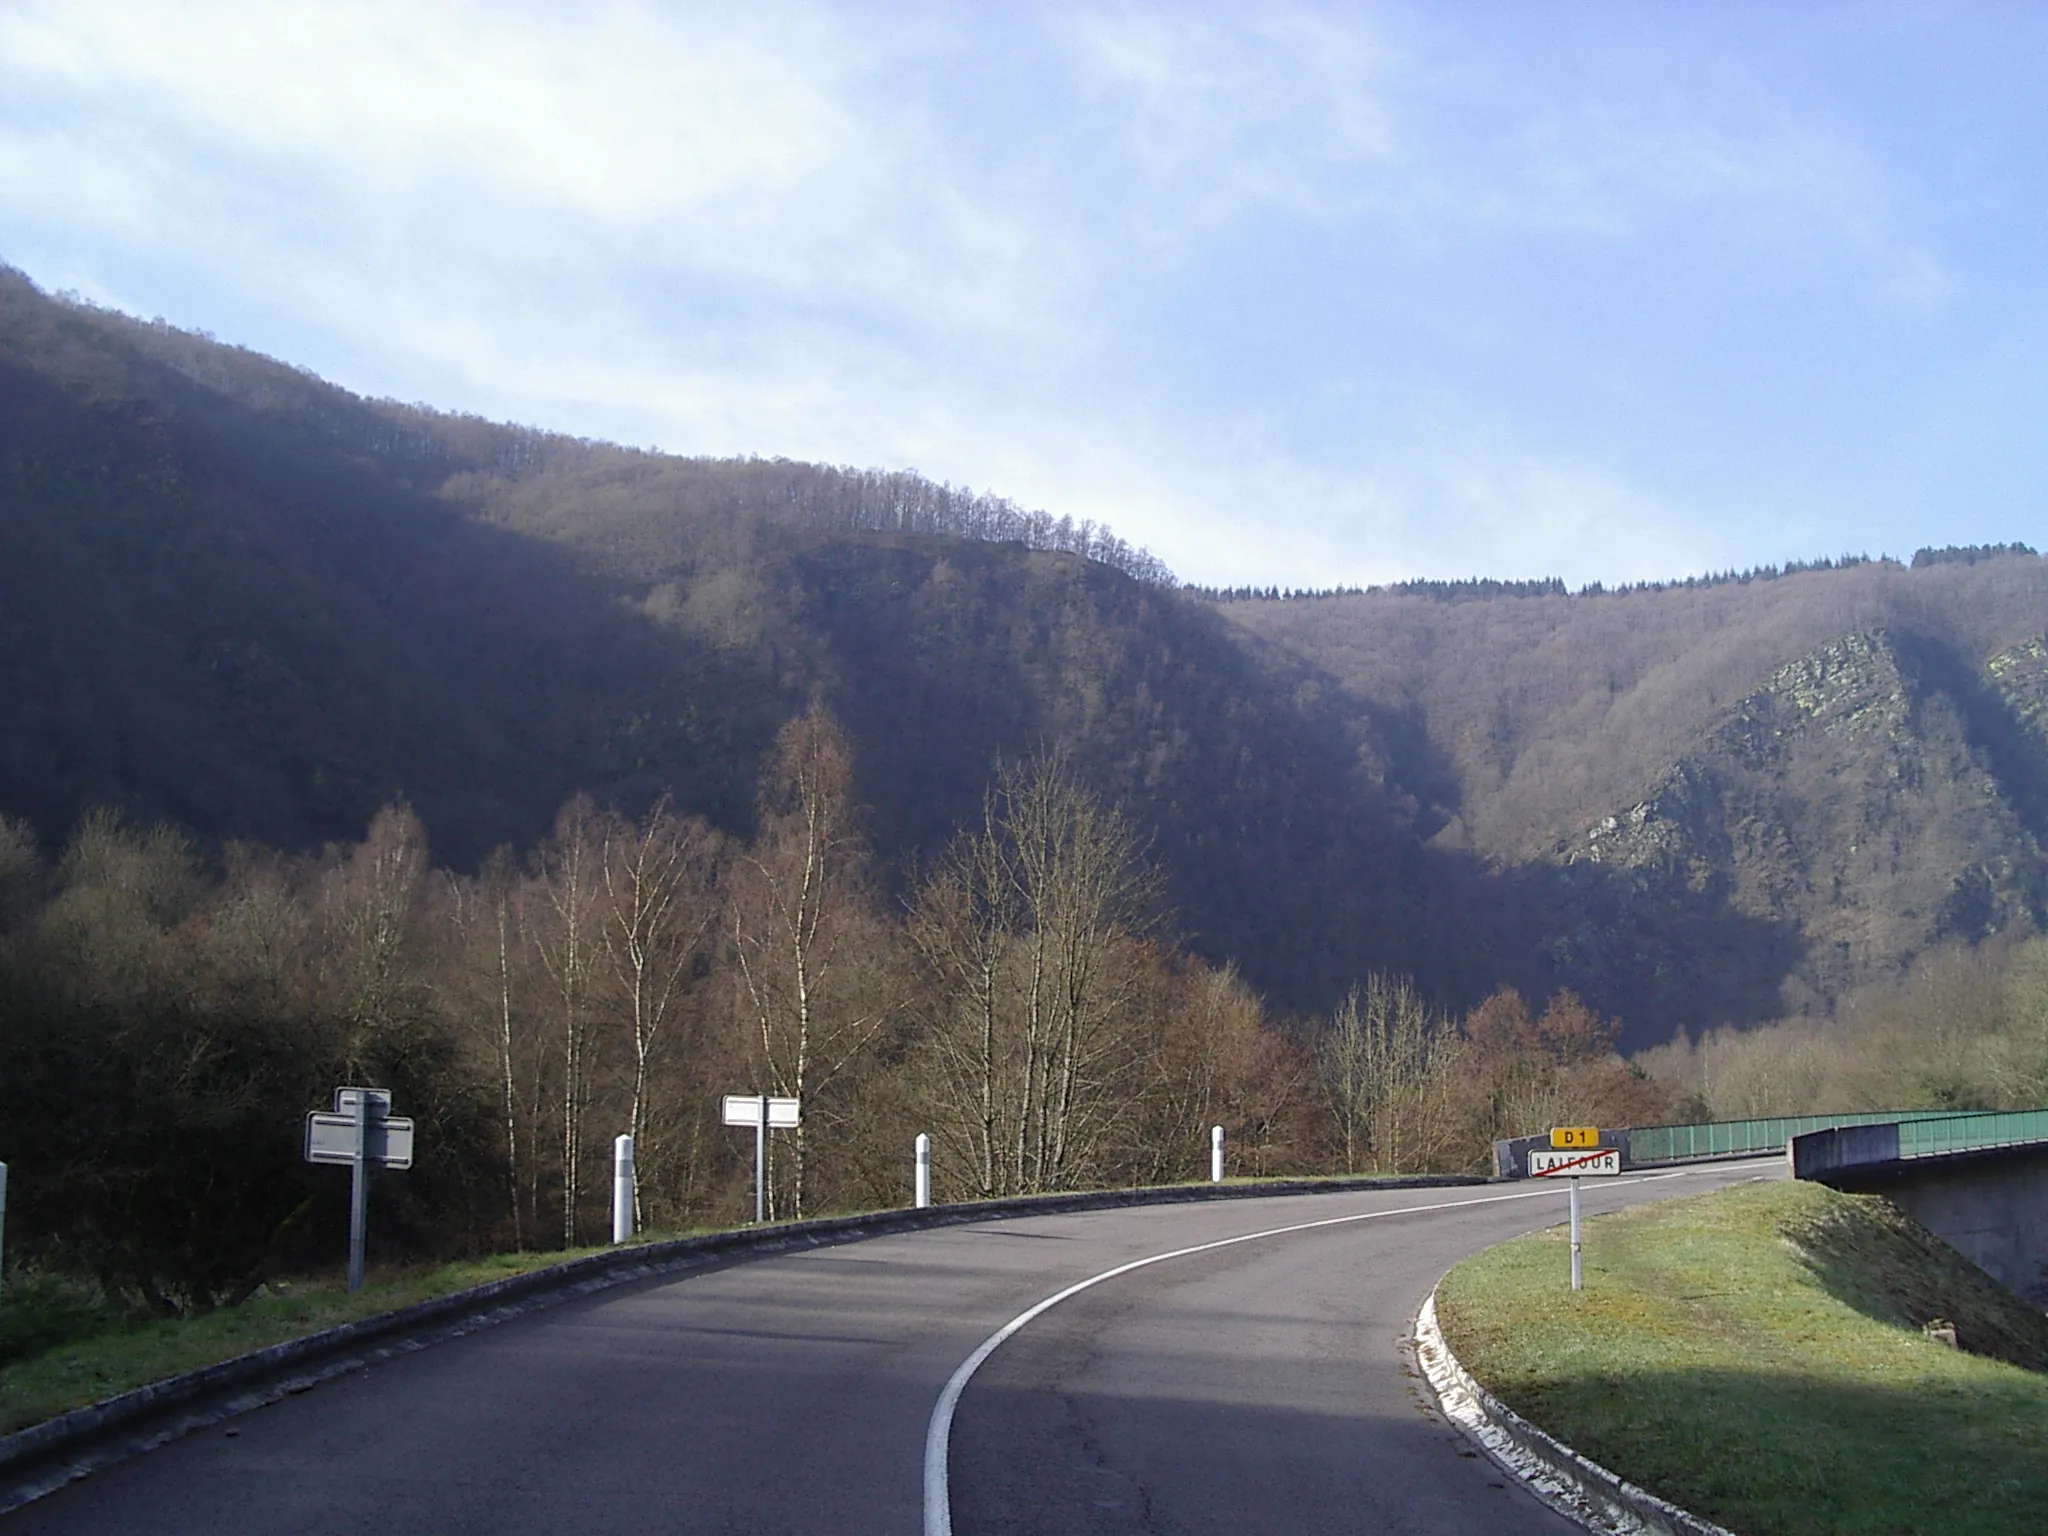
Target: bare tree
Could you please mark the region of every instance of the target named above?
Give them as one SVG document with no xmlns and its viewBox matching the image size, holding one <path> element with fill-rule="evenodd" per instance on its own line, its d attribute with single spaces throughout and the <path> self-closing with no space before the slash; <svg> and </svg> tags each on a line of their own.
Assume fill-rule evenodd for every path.
<svg viewBox="0 0 2048 1536">
<path fill-rule="evenodd" d="M 1344 1171 L 1394 1173 L 1426 1170 L 1445 1156 L 1456 1135 L 1447 1107 L 1449 1087 L 1449 1026 L 1427 1007 L 1408 978 L 1372 973 L 1362 988 L 1352 987 L 1318 1042 L 1318 1061 L 1331 1109 Z"/>
<path fill-rule="evenodd" d="M 1231 1169 L 1263 1176 L 1281 1162 L 1308 1167 L 1306 1143 L 1320 1144 L 1318 1104 L 1301 1093 L 1305 1085 L 1313 1089 L 1312 1062 L 1299 1044 L 1268 1025 L 1259 1000 L 1231 967 L 1215 968 L 1155 945 L 1148 948 L 1152 974 L 1135 1011 L 1145 1027 L 1128 1106 L 1119 1117 L 1118 1162 L 1111 1174 L 1149 1183 L 1184 1179 L 1206 1170 L 1210 1126 L 1225 1126 Z"/>
<path fill-rule="evenodd" d="M 499 848 L 473 880 L 447 874 L 444 887 L 447 915 L 462 957 L 460 997 L 451 999 L 455 1013 L 466 1020 L 470 1035 L 488 1061 L 505 1164 L 512 1243 L 517 1250 L 525 1247 L 528 1219 L 521 1200 L 521 1170 L 534 1151 L 521 1128 L 531 1113 L 530 1094 L 521 1090 L 521 1063 L 533 1053 L 524 1019 L 525 978 L 522 963 L 527 940 L 521 915 L 522 881 L 508 849 Z"/>
<path fill-rule="evenodd" d="M 374 816 L 365 838 L 326 878 L 322 894 L 330 947 L 352 1029 L 350 1057 L 360 1058 L 377 1032 L 414 1016 L 422 1000 L 425 986 L 411 966 L 419 898 L 429 866 L 425 827 L 408 805 L 386 805 Z"/>
<path fill-rule="evenodd" d="M 978 831 L 958 838 L 920 896 L 911 931 L 934 987 L 925 1045 L 937 1082 L 931 1115 L 944 1143 L 966 1156 L 982 1194 L 1067 1187 L 1093 1165 L 1117 1114 L 1128 1108 L 1138 1080 L 1129 1071 L 1139 1032 L 1132 1004 L 1148 970 L 1138 941 L 1151 923 L 1158 890 L 1126 822 L 1082 788 L 1064 759 L 1055 756 L 1000 773 Z"/>
<path fill-rule="evenodd" d="M 642 1160 L 657 1153 L 648 1143 L 650 1076 L 655 1057 L 673 1026 L 681 998 L 718 918 L 713 879 L 716 837 L 701 820 L 677 816 L 665 796 L 638 826 L 615 818 L 605 822 L 602 858 L 604 955 L 625 1015 L 632 1051 L 627 1128 L 636 1148 L 634 1202 L 636 1226 L 643 1220 L 639 1175 Z"/>
<path fill-rule="evenodd" d="M 851 796 L 851 760 L 844 738 L 820 705 L 783 727 L 761 788 L 759 836 L 736 862 L 730 915 L 732 948 L 757 1051 L 756 1062 L 772 1092 L 804 1102 L 804 1119 L 795 1132 L 791 1201 L 794 1215 L 802 1217 L 808 1192 L 813 1106 L 807 1102 L 853 1061 L 878 1032 L 882 1020 L 835 986 L 849 931 L 860 925 L 866 850 L 855 829 Z"/>
<path fill-rule="evenodd" d="M 1115 1079 L 1128 1045 L 1121 1009 L 1137 979 L 1126 942 L 1150 927 L 1158 895 L 1156 875 L 1139 859 L 1136 837 L 1120 813 L 1104 806 L 1079 783 L 1064 756 L 1052 755 L 1003 776 L 998 787 L 1014 852 L 1014 880 L 1029 929 L 1025 941 L 1025 1111 L 1016 1128 L 1015 1175 L 1018 1188 L 1065 1188 L 1080 1174 L 1115 1113 Z"/>
<path fill-rule="evenodd" d="M 575 1246 L 582 1185 L 585 1125 L 593 1088 L 591 1055 L 595 972 L 602 945 L 603 847 L 598 815 L 587 796 L 578 796 L 566 805 L 536 856 L 540 909 L 533 933 L 534 946 L 550 983 L 560 1049 L 557 1100 L 561 1157 L 563 1245 Z"/>
<path fill-rule="evenodd" d="M 1001 824 L 994 791 L 984 797 L 981 828 L 956 836 L 921 891 L 909 923 L 909 940 L 928 973 L 930 1009 L 922 1044 L 936 1078 L 932 1119 L 946 1161 L 958 1161 L 974 1169 L 972 1188 L 983 1199 L 1005 1191 L 1004 1117 L 1012 1107 L 1007 1101 L 1009 979 L 1006 972 L 1022 926 L 1020 897 L 1010 844 Z"/>
</svg>

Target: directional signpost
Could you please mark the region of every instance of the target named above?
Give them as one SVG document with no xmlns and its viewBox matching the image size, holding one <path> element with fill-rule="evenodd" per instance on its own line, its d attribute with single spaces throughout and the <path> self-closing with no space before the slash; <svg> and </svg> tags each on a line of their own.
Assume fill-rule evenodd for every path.
<svg viewBox="0 0 2048 1536">
<path fill-rule="evenodd" d="M 409 1118 L 390 1116 L 391 1096 L 389 1090 L 353 1087 L 336 1089 L 333 1113 L 314 1111 L 306 1115 L 305 1160 L 314 1163 L 333 1163 L 350 1165 L 352 1172 L 348 1291 L 357 1291 L 363 1283 L 367 1220 L 368 1168 L 371 1164 L 395 1168 L 409 1168 L 413 1160 L 414 1122 Z"/>
<path fill-rule="evenodd" d="M 765 1221 L 765 1192 L 767 1157 L 767 1137 L 770 1129 L 794 1129 L 800 1125 L 799 1099 L 763 1095 L 726 1095 L 723 1100 L 723 1121 L 728 1126 L 753 1126 L 756 1132 L 756 1187 L 755 1220 L 757 1225 Z"/>
<path fill-rule="evenodd" d="M 1600 1148 L 1600 1131 L 1593 1127 L 1562 1127 L 1551 1129 L 1551 1150 L 1531 1149 L 1528 1154 L 1528 1170 L 1531 1178 L 1568 1177 L 1570 1190 L 1570 1238 L 1572 1291 L 1582 1291 L 1581 1240 L 1579 1181 L 1582 1176 L 1618 1176 L 1621 1172 L 1619 1148 Z"/>
</svg>

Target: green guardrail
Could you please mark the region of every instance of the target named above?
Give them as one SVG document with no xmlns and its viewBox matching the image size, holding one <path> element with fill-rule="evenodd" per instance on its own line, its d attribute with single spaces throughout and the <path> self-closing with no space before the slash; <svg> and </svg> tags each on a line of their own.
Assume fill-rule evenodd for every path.
<svg viewBox="0 0 2048 1536">
<path fill-rule="evenodd" d="M 1899 1156 L 1903 1159 L 1991 1149 L 2048 1141 L 2048 1108 L 2024 1111 L 1963 1113 L 1934 1119 L 1901 1119 Z"/>
<path fill-rule="evenodd" d="M 1628 1133 L 1628 1160 L 1633 1165 L 1783 1150 L 1789 1137 L 1846 1126 L 1900 1122 L 1902 1142 L 1908 1127 L 1966 1119 L 2014 1118 L 2010 1116 L 1986 1116 L 1976 1111 L 1891 1111 L 1809 1115 L 1630 1129 Z M 2048 1135 L 2045 1131 L 2014 1140 L 2036 1139 Z"/>
</svg>

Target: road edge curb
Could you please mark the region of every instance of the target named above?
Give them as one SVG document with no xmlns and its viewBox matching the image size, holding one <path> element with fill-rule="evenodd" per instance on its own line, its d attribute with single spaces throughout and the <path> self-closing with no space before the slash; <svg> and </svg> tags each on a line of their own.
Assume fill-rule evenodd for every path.
<svg viewBox="0 0 2048 1536">
<path fill-rule="evenodd" d="M 1469 1187 L 1499 1182 L 1480 1175 L 1386 1179 L 1350 1178 L 1183 1185 L 1031 1196 L 822 1218 L 624 1246 L 346 1323 L 138 1387 L 0 1437 L 0 1514 L 5 1514 L 92 1473 L 357 1369 L 601 1291 L 789 1251 L 878 1236 L 1023 1216 L 1170 1204 L 1377 1189 Z"/>
<path fill-rule="evenodd" d="M 1693 1514 L 1629 1482 L 1570 1448 L 1514 1413 L 1468 1373 L 1444 1340 L 1436 1315 L 1436 1293 L 1433 1289 L 1418 1313 L 1413 1334 L 1416 1359 L 1444 1417 L 1551 1508 L 1601 1536 L 1736 1536 L 1733 1532 Z"/>
</svg>

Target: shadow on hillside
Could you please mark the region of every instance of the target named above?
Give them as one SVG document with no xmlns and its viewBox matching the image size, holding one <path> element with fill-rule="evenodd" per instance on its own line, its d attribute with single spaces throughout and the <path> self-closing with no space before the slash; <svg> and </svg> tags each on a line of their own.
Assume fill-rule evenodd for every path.
<svg viewBox="0 0 2048 1536">
<path fill-rule="evenodd" d="M 2048 848 L 2048 758 L 2009 701 L 1949 645 L 1925 635 L 1902 630 L 1895 632 L 1892 641 L 1915 686 L 1916 706 L 1931 692 L 1945 693 L 1955 703 L 1970 741 L 2003 790 L 2015 814 L 2038 844 Z M 2030 893 L 2037 923 L 2048 894 L 2038 889 Z"/>
<path fill-rule="evenodd" d="M 581 506 L 575 484 L 528 521 L 560 536 L 509 532 L 428 492 L 461 466 L 445 444 L 380 442 L 354 398 L 227 348 L 205 355 L 242 394 L 197 381 L 138 346 L 134 325 L 48 302 L 21 284 L 0 284 L 0 688 L 11 713 L 0 743 L 0 803 L 56 841 L 93 805 L 295 850 L 358 837 L 378 806 L 403 797 L 422 815 L 440 861 L 466 867 L 498 843 L 531 844 L 573 792 L 636 812 L 660 793 L 734 831 L 749 828 L 755 778 L 772 733 L 816 689 L 849 729 L 880 866 L 897 880 L 976 816 L 993 764 L 1061 744 L 1092 787 L 1130 812 L 1165 875 L 1177 927 L 1209 959 L 1236 962 L 1280 1010 L 1325 1011 L 1370 970 L 1410 971 L 1446 1006 L 1467 1007 L 1504 979 L 1539 995 L 1566 983 L 1627 1022 L 1632 1044 L 1687 1026 L 1770 1018 L 1797 943 L 1702 896 L 1643 894 L 1609 871 L 1490 870 L 1422 843 L 1457 808 L 1455 781 L 1414 713 L 1359 714 L 1329 678 L 1292 659 L 1250 651 L 1210 605 L 1077 557 L 960 539 L 756 529 L 734 558 L 763 595 L 757 624 L 716 645 L 646 616 L 643 587 L 705 572 L 643 569 L 637 579 L 596 574 L 597 561 L 633 569 L 633 540 L 674 522 L 666 503 Z M 263 406 L 271 373 L 294 395 L 290 410 Z"/>
<path fill-rule="evenodd" d="M 1457 924 L 1467 938 L 1461 947 L 1447 934 L 1431 949 L 1463 950 L 1482 977 L 1488 971 L 1535 997 L 1569 986 L 1598 1010 L 1621 1018 L 1625 1052 L 1665 1041 L 1676 1030 L 1764 1022 L 1781 1015 L 1783 985 L 1805 960 L 1809 945 L 1796 924 L 1738 913 L 1721 890 L 1698 890 L 1648 872 L 1613 865 L 1532 863 L 1501 870 L 1465 853 L 1431 851 L 1428 877 L 1439 923 Z"/>
<path fill-rule="evenodd" d="M 1416 856 L 1408 809 L 1389 796 L 1363 755 L 1368 746 L 1311 676 L 1268 669 L 1239 645 L 1208 606 L 1069 555 L 1028 552 L 1013 546 L 869 538 L 818 545 L 789 558 L 796 608 L 823 635 L 829 670 L 824 696 L 852 737 L 878 849 L 906 864 L 930 860 L 958 826 L 976 821 L 993 766 L 1060 747 L 1094 791 L 1126 810 L 1167 879 L 1171 924 L 1209 959 L 1235 962 L 1282 1009 L 1321 1010 L 1372 967 L 1411 969 Z"/>
<path fill-rule="evenodd" d="M 620 586 L 583 570 L 574 550 L 480 523 L 406 481 L 416 466 L 345 453 L 309 425 L 274 419 L 92 332 L 92 316 L 57 315 L 78 356 L 43 357 L 15 331 L 0 369 L 0 473 L 6 485 L 8 557 L 0 581 L 0 676 L 13 718 L 0 754 L 0 802 L 60 837 L 89 805 L 110 804 L 222 839 L 246 838 L 295 849 L 359 835 L 378 805 L 404 797 L 422 814 L 441 857 L 467 864 L 500 841 L 531 842 L 579 788 L 633 810 L 673 785 L 679 799 L 731 826 L 748 820 L 755 767 L 787 704 L 751 657 L 727 657 L 663 629 L 622 605 Z"/>
<path fill-rule="evenodd" d="M 1425 848 L 1421 838 L 1456 810 L 1455 783 L 1418 719 L 1381 712 L 1364 720 L 1331 681 L 1292 658 L 1245 644 L 1210 607 L 1073 558 L 1012 547 L 871 537 L 815 543 L 786 559 L 787 604 L 822 636 L 826 699 L 852 736 L 878 850 L 905 865 L 932 859 L 956 827 L 976 819 L 992 765 L 1059 744 L 1098 793 L 1127 809 L 1167 874 L 1174 921 L 1193 947 L 1216 962 L 1234 960 L 1280 1010 L 1323 1013 L 1372 969 L 1410 972 L 1447 1007 L 1467 1008 L 1504 981 L 1539 997 L 1567 985 L 1624 1022 L 1630 1048 L 1667 1039 L 1674 1029 L 1776 1018 L 1782 982 L 1804 955 L 1796 932 L 1732 912 L 1720 893 L 1664 888 L 1639 874 L 1594 864 L 1493 869 L 1473 857 Z"/>
</svg>

